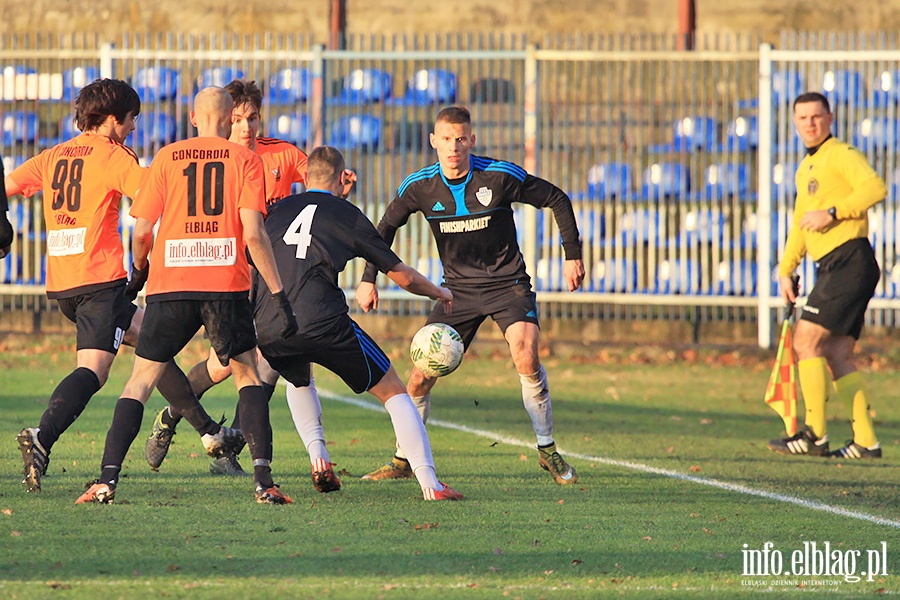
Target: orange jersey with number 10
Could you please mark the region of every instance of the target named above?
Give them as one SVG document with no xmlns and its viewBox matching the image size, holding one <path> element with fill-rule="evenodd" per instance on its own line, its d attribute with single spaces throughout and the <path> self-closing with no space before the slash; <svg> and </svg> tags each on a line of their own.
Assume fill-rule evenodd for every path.
<svg viewBox="0 0 900 600">
<path fill-rule="evenodd" d="M 152 162 L 147 180 L 131 209 L 131 215 L 154 222 L 160 221 L 150 258 L 151 267 L 147 286 L 148 301 L 161 294 L 174 294 L 180 297 L 216 297 L 222 293 L 247 292 L 250 287 L 250 276 L 239 210 L 245 207 L 266 214 L 263 164 L 257 153 L 219 137 L 198 137 L 170 144 L 161 149 Z"/>
<path fill-rule="evenodd" d="M 105 136 L 93 133 L 82 133 L 74 138 L 44 151 L 27 161 L 9 175 L 22 189 L 26 197 L 43 190 L 43 208 L 47 237 L 47 293 L 50 298 L 63 298 L 111 287 L 126 278 L 122 241 L 118 230 L 120 201 L 123 194 L 134 197 L 146 175 L 146 169 L 141 168 L 133 151 Z"/>
</svg>

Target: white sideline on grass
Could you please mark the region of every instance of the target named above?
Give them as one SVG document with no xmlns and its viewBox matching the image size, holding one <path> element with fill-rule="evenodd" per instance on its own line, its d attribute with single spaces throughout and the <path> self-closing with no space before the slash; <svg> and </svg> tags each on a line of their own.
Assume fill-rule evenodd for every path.
<svg viewBox="0 0 900 600">
<path fill-rule="evenodd" d="M 663 476 L 738 493 L 795 505 L 808 509 L 868 522 L 900 530 L 900 522 L 823 503 L 794 496 L 754 489 L 743 485 L 690 475 L 639 463 L 568 452 L 558 448 L 567 458 L 575 458 Z M 460 424 L 429 418 L 428 425 L 455 430 L 511 445 L 525 448 L 534 449 L 534 444 L 488 431 L 471 428 Z M 317 390 L 320 397 L 329 399 L 375 411 L 384 412 L 383 406 L 379 403 L 372 402 L 355 397 L 341 395 L 321 388 Z"/>
</svg>

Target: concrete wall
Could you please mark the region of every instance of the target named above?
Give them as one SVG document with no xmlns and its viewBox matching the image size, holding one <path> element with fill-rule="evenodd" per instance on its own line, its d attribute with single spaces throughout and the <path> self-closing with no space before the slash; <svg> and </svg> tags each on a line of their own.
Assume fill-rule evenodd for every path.
<svg viewBox="0 0 900 600">
<path fill-rule="evenodd" d="M 116 40 L 122 32 L 247 33 L 276 32 L 314 33 L 316 40 L 327 40 L 331 0 L 246 0 L 237 3 L 218 0 L 85 0 L 0 0 L 4 31 L 21 34 L 38 32 L 100 32 L 105 39 Z M 543 0 L 456 0 L 452 2 L 395 0 L 346 0 L 348 33 L 485 32 L 524 32 L 537 42 L 547 33 L 605 32 L 677 32 L 678 0 L 566 0 L 560 3 Z M 698 33 L 757 32 L 776 42 L 779 32 L 786 29 L 848 31 L 895 31 L 900 29 L 900 0 L 858 0 L 850 3 L 831 0 L 696 0 Z"/>
</svg>

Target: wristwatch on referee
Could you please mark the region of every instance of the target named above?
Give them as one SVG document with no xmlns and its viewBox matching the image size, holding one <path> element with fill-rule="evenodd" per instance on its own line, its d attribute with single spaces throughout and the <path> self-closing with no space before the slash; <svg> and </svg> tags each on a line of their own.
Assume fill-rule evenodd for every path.
<svg viewBox="0 0 900 600">
<path fill-rule="evenodd" d="M 832 217 L 834 221 L 838 221 L 836 214 L 836 207 L 832 207 L 827 209 L 827 213 Z"/>
</svg>

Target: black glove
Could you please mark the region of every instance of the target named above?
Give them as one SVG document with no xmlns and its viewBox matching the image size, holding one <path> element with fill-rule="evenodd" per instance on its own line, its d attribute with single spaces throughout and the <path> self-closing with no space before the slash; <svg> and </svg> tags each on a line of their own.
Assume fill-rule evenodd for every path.
<svg viewBox="0 0 900 600">
<path fill-rule="evenodd" d="M 147 281 L 149 273 L 149 261 L 143 269 L 139 269 L 132 263 L 132 272 L 130 280 L 127 282 L 124 293 L 127 299 L 132 302 L 136 300 L 138 294 L 143 288 Z"/>
<path fill-rule="evenodd" d="M 9 253 L 11 245 L 14 239 L 14 229 L 7 216 L 6 211 L 0 212 L 0 258 L 4 258 Z"/>
<path fill-rule="evenodd" d="M 286 340 L 290 338 L 298 332 L 299 328 L 294 311 L 283 289 L 282 291 L 270 295 L 270 299 L 275 305 L 276 309 L 279 313 L 282 323 L 281 338 Z"/>
</svg>

